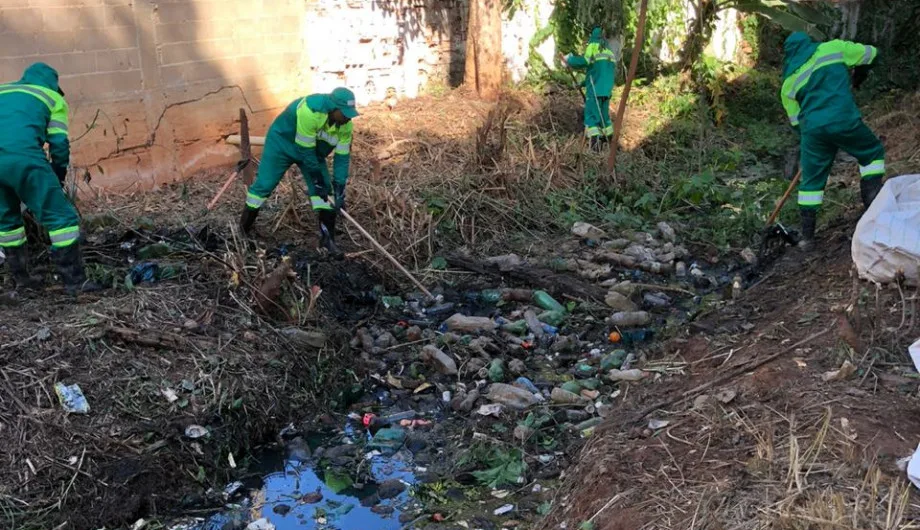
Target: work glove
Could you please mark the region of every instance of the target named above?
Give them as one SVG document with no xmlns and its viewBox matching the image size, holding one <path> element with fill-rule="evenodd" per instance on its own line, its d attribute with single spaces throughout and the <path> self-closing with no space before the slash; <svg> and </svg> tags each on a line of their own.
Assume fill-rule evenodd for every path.
<svg viewBox="0 0 920 530">
<path fill-rule="evenodd" d="M 334 197 L 335 207 L 337 211 L 343 209 L 345 204 L 345 183 L 333 183 L 334 193 Z"/>
<path fill-rule="evenodd" d="M 62 166 L 53 166 L 53 170 L 57 177 L 62 187 L 63 187 L 67 174 L 67 168 Z"/>
</svg>

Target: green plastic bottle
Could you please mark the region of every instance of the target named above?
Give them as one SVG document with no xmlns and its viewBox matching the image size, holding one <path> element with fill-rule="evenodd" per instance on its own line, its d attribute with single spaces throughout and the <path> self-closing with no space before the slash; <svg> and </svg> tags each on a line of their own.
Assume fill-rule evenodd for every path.
<svg viewBox="0 0 920 530">
<path fill-rule="evenodd" d="M 538 290 L 533 292 L 533 302 L 539 307 L 547 311 L 557 311 L 565 313 L 566 309 L 548 293 L 542 290 Z"/>
</svg>

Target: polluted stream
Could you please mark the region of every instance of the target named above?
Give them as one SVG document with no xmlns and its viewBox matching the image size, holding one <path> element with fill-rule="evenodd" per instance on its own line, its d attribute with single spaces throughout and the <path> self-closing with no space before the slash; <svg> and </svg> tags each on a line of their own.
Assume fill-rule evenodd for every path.
<svg viewBox="0 0 920 530">
<path fill-rule="evenodd" d="M 278 442 L 249 457 L 247 478 L 214 493 L 225 507 L 214 515 L 173 526 L 175 530 L 350 529 L 400 529 L 443 525 L 450 528 L 528 528 L 549 512 L 565 469 L 575 462 L 579 449 L 604 419 L 615 417 L 626 387 L 682 373 L 682 367 L 650 367 L 645 354 L 658 338 L 680 328 L 713 302 L 737 294 L 739 282 L 753 278 L 743 260 L 707 268 L 691 260 L 688 252 L 675 245 L 657 243 L 651 234 L 638 235 L 644 254 L 670 258 L 667 267 L 623 266 L 635 262 L 622 257 L 640 252 L 619 241 L 611 259 L 611 246 L 601 238 L 581 238 L 581 252 L 590 252 L 607 272 L 593 278 L 609 289 L 606 303 L 564 300 L 564 304 L 545 291 L 497 286 L 485 276 L 464 277 L 463 289 L 436 289 L 434 301 L 415 293 L 387 297 L 378 289 L 363 299 L 374 306 L 352 340 L 354 384 L 332 392 L 327 408 L 290 425 L 278 434 Z M 592 273 L 584 260 L 571 259 L 566 266 L 579 266 L 583 278 Z M 646 429 L 652 436 L 668 424 L 652 421 Z M 501 256 L 495 261 L 520 260 L 513 256 Z"/>
</svg>

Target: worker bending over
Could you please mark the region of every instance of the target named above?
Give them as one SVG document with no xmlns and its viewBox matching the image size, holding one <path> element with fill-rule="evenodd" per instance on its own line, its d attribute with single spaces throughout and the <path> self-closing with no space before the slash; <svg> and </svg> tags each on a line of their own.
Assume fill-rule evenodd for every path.
<svg viewBox="0 0 920 530">
<path fill-rule="evenodd" d="M 26 288 L 40 288 L 41 280 L 29 274 L 25 231 L 20 204 L 24 203 L 35 215 L 39 223 L 49 231 L 52 258 L 68 292 L 74 294 L 78 291 L 96 291 L 99 286 L 86 280 L 79 240 L 80 232 L 78 214 L 65 195 L 62 184 L 66 176 L 70 155 L 68 135 L 68 107 L 58 82 L 58 73 L 46 63 L 35 63 L 28 67 L 18 82 L 0 85 L 0 242 L 16 286 Z M 43 148 L 46 142 L 49 146 L 50 162 Z"/>
<path fill-rule="evenodd" d="M 346 88 L 337 88 L 329 94 L 315 94 L 295 100 L 274 120 L 267 134 L 263 153 L 256 180 L 248 189 L 246 204 L 240 223 L 244 232 L 249 233 L 261 207 L 273 191 L 288 168 L 295 163 L 300 168 L 307 188 L 312 209 L 318 213 L 320 244 L 336 257 L 342 256 L 335 242 L 335 229 L 337 213 L 344 206 L 346 182 L 348 178 L 353 127 L 350 120 L 357 116 L 354 93 Z M 326 161 L 328 155 L 334 152 L 333 177 L 331 180 Z M 334 194 L 334 202 L 329 201 L 330 191 Z"/>
<path fill-rule="evenodd" d="M 880 190 L 885 172 L 884 149 L 880 141 L 862 120 L 850 87 L 849 67 L 856 67 L 852 81 L 856 89 L 867 76 L 869 66 L 877 56 L 876 47 L 840 40 L 818 43 L 802 32 L 795 32 L 786 39 L 781 99 L 793 127 L 800 135 L 801 168 L 802 176 L 797 192 L 802 224 L 801 249 L 810 250 L 814 247 L 817 213 L 823 201 L 824 189 L 838 149 L 842 149 L 857 159 L 861 175 L 860 186 L 863 205 L 867 209 Z"/>
<path fill-rule="evenodd" d="M 586 70 L 586 78 L 584 82 L 586 93 L 584 116 L 585 133 L 590 143 L 591 148 L 596 151 L 613 136 L 614 130 L 609 113 L 609 105 L 615 78 L 615 62 L 614 55 L 603 35 L 601 28 L 595 26 L 590 36 L 589 42 L 583 56 L 568 54 L 565 58 L 565 65 L 571 68 Z"/>
</svg>

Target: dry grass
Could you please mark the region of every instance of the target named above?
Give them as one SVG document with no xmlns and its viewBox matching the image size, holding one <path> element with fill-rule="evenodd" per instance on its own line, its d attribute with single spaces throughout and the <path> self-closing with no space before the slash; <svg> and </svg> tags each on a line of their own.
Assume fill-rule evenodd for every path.
<svg viewBox="0 0 920 530">
<path fill-rule="evenodd" d="M 69 529 L 130 524 L 140 515 L 175 505 L 192 484 L 220 484 L 230 476 L 229 452 L 242 462 L 250 446 L 272 436 L 282 424 L 348 380 L 340 369 L 340 347 L 348 335 L 336 322 L 337 301 L 325 299 L 299 282 L 286 282 L 273 299 L 278 306 L 271 319 L 253 308 L 255 289 L 278 260 L 246 245 L 232 229 L 211 231 L 206 240 L 193 238 L 182 223 L 169 232 L 170 219 L 165 215 L 157 220 L 158 233 L 137 229 L 132 237 L 139 246 L 151 241 L 168 241 L 174 249 L 167 261 L 184 264 L 184 271 L 174 280 L 111 291 L 75 302 L 52 290 L 39 297 L 25 297 L 17 306 L 0 308 L 5 324 L 0 331 L 0 441 L 6 449 L 0 452 L 0 527 L 24 529 L 47 529 L 69 520 Z M 147 202 L 140 201 L 129 208 L 110 207 L 105 215 L 116 220 L 115 227 L 92 232 L 86 253 L 92 261 L 104 256 L 94 273 L 106 270 L 121 282 L 133 251 L 121 249 L 125 225 L 134 227 Z M 64 414 L 52 389 L 56 382 L 78 383 L 91 404 L 91 413 L 85 416 Z M 290 342 L 278 330 L 286 325 L 322 328 L 330 338 L 325 348 L 311 351 Z M 338 266 L 316 264 L 312 281 L 326 286 L 333 282 Z M 207 426 L 211 435 L 196 442 L 183 437 L 184 426 L 193 423 Z M 170 191 L 153 194 L 160 204 L 176 204 L 177 197 Z"/>
</svg>

